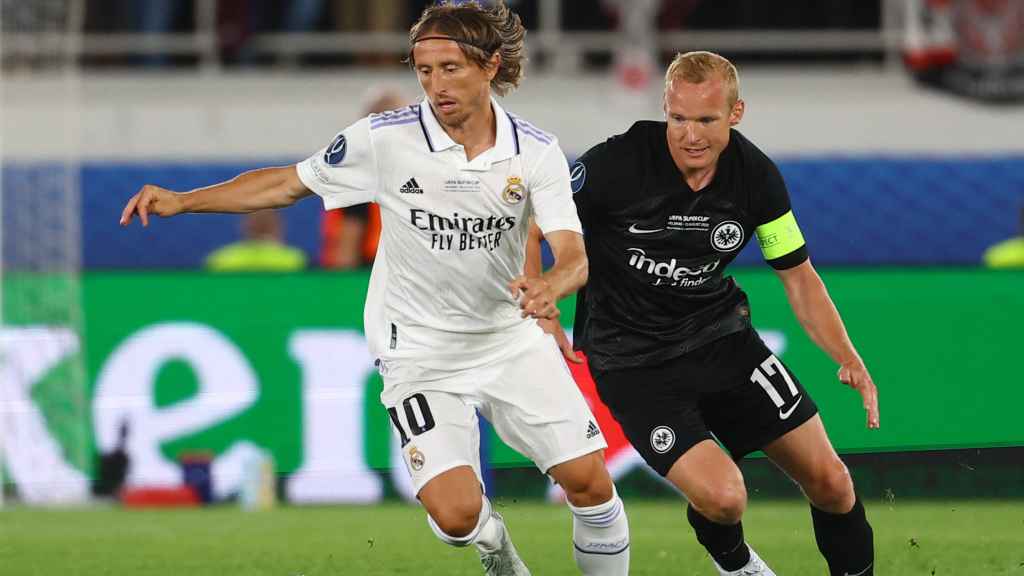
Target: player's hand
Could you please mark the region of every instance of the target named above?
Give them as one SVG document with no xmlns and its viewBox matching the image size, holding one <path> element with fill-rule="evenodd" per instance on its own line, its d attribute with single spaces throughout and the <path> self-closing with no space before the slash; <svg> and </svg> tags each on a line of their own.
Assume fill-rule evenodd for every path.
<svg viewBox="0 0 1024 576">
<path fill-rule="evenodd" d="M 509 286 L 513 297 L 519 300 L 523 318 L 530 317 L 538 319 L 555 319 L 561 314 L 557 306 L 556 295 L 547 281 L 539 277 L 532 277 L 520 276 L 510 282 Z"/>
<path fill-rule="evenodd" d="M 867 416 L 867 426 L 871 429 L 876 429 L 880 427 L 877 389 L 864 363 L 859 358 L 841 365 L 838 371 L 838 377 L 840 381 L 856 390 L 860 393 Z"/>
<path fill-rule="evenodd" d="M 554 319 L 538 319 L 538 325 L 542 328 L 544 332 L 552 335 L 563 355 L 567 361 L 576 364 L 582 364 L 583 360 L 573 349 L 560 323 Z"/>
<path fill-rule="evenodd" d="M 131 223 L 134 215 L 138 214 L 143 226 L 148 226 L 149 215 L 153 214 L 163 217 L 172 216 L 183 212 L 183 203 L 181 197 L 176 193 L 166 189 L 151 185 L 146 185 L 128 201 L 121 215 L 120 224 L 126 226 Z"/>
</svg>

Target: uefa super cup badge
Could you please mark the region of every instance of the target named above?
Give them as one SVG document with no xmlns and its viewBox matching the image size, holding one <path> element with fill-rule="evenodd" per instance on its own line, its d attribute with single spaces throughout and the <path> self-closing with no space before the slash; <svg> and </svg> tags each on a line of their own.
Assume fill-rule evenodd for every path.
<svg viewBox="0 0 1024 576">
<path fill-rule="evenodd" d="M 522 183 L 522 179 L 517 176 L 510 176 L 507 180 L 507 184 L 502 193 L 502 199 L 507 203 L 513 205 L 520 203 L 526 197 L 526 188 Z"/>
</svg>

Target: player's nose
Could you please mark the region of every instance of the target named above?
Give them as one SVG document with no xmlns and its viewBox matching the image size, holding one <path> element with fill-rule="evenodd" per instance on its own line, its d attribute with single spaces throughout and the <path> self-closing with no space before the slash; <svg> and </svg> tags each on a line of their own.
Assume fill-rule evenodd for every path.
<svg viewBox="0 0 1024 576">
<path fill-rule="evenodd" d="M 687 122 L 684 126 L 683 130 L 684 132 L 684 140 L 688 143 L 696 143 L 699 139 L 695 124 L 692 122 Z"/>
</svg>

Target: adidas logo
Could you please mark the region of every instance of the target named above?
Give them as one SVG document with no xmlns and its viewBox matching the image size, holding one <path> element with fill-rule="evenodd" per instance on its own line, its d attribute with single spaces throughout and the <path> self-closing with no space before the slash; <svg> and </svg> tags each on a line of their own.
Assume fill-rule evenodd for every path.
<svg viewBox="0 0 1024 576">
<path fill-rule="evenodd" d="M 600 430 L 593 421 L 589 421 L 587 429 L 586 438 L 590 439 L 601 434 Z"/>
<path fill-rule="evenodd" d="M 399 192 L 403 194 L 423 194 L 424 192 L 422 188 L 420 188 L 415 178 L 410 178 L 404 185 L 400 187 Z"/>
</svg>

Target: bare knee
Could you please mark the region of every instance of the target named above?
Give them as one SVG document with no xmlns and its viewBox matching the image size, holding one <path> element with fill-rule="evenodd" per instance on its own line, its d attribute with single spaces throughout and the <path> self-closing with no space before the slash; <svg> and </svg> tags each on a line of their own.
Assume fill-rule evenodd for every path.
<svg viewBox="0 0 1024 576">
<path fill-rule="evenodd" d="M 852 480 L 848 470 L 844 463 L 837 458 L 825 465 L 818 467 L 810 476 L 802 487 L 809 500 L 818 508 L 831 513 L 846 513 L 854 506 L 855 497 Z"/>
<path fill-rule="evenodd" d="M 731 482 L 721 484 L 703 491 L 691 499 L 691 505 L 704 516 L 713 522 L 721 524 L 735 524 L 740 521 L 745 510 L 747 499 L 747 495 L 744 484 Z"/>
<path fill-rule="evenodd" d="M 566 493 L 567 500 L 575 506 L 582 507 L 595 506 L 610 501 L 613 495 L 613 486 L 609 477 L 605 476 L 604 478 L 581 479 L 580 481 L 561 485 Z"/>
<path fill-rule="evenodd" d="M 437 509 L 427 509 L 430 515 L 438 529 L 448 536 L 455 538 L 461 538 L 471 534 L 478 524 L 482 503 L 478 500 L 476 503 L 466 502 L 459 502 L 446 505 Z"/>
<path fill-rule="evenodd" d="M 550 472 L 565 492 L 569 502 L 576 507 L 586 507 L 599 505 L 609 501 L 614 496 L 613 483 L 604 465 L 603 459 L 595 455 L 591 455 L 554 467 Z"/>
</svg>

